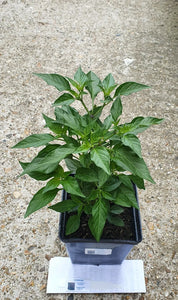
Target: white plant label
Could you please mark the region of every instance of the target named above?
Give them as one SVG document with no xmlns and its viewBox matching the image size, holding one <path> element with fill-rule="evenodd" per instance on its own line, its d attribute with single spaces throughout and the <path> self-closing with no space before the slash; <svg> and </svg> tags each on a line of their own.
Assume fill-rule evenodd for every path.
<svg viewBox="0 0 178 300">
<path fill-rule="evenodd" d="M 111 255 L 112 253 L 112 249 L 105 249 L 91 248 L 85 248 L 85 254 L 92 255 Z"/>
</svg>

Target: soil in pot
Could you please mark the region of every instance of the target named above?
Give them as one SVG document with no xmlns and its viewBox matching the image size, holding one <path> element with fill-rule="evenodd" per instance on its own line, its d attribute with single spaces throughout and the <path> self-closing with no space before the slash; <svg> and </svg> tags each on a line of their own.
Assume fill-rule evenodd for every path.
<svg viewBox="0 0 178 300">
<path fill-rule="evenodd" d="M 135 234 L 135 226 L 133 212 L 133 208 L 125 208 L 124 212 L 123 213 L 119 215 L 122 219 L 124 222 L 124 227 L 119 227 L 111 224 L 107 221 L 105 225 L 101 239 L 115 240 L 119 239 L 120 240 L 128 240 L 133 241 L 136 239 Z M 83 213 L 81 217 L 81 219 L 80 228 L 75 232 L 69 235 L 64 234 L 64 238 L 68 239 L 72 238 L 91 239 L 95 240 L 91 233 L 89 228 L 88 223 L 89 216 Z M 65 225 L 68 219 L 73 213 L 66 213 L 65 216 Z"/>
</svg>

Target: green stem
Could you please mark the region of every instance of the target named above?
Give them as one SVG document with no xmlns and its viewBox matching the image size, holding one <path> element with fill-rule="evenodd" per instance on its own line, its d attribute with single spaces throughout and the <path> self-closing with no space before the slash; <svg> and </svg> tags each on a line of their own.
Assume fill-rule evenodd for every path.
<svg viewBox="0 0 178 300">
<path fill-rule="evenodd" d="M 88 114 L 89 112 L 89 111 L 84 102 L 82 98 L 80 100 L 82 104 L 87 112 Z"/>
<path fill-rule="evenodd" d="M 94 99 L 92 97 L 92 113 L 93 115 L 94 105 Z"/>
</svg>

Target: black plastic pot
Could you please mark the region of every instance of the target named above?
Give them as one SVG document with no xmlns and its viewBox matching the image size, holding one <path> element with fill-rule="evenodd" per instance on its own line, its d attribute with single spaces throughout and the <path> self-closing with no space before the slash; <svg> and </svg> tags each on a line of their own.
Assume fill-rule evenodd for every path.
<svg viewBox="0 0 178 300">
<path fill-rule="evenodd" d="M 142 241 L 142 231 L 141 227 L 140 214 L 138 209 L 132 208 L 133 220 L 135 236 L 133 240 L 120 240 L 115 239 L 113 240 L 101 239 L 100 242 L 96 242 L 94 238 L 92 239 L 73 238 L 69 238 L 65 236 L 65 225 L 66 213 L 62 213 L 60 217 L 59 228 L 59 236 L 62 241 L 66 244 L 67 251 L 71 259 L 72 263 L 77 264 L 88 264 L 99 265 L 103 264 L 110 265 L 121 264 L 128 254 L 135 244 L 136 245 Z M 68 196 L 67 192 L 63 190 L 62 200 L 66 200 Z M 138 201 L 136 186 L 134 184 L 134 188 L 137 201 Z"/>
</svg>

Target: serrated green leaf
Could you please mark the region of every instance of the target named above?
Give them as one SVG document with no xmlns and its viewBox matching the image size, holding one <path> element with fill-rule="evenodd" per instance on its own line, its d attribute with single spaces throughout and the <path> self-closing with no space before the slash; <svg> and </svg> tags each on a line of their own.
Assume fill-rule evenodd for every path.
<svg viewBox="0 0 178 300">
<path fill-rule="evenodd" d="M 80 196 L 81 197 L 85 197 L 85 196 L 82 192 L 77 181 L 74 177 L 68 176 L 67 178 L 61 181 L 61 183 L 66 191 L 69 193 Z"/>
<path fill-rule="evenodd" d="M 27 217 L 34 212 L 45 206 L 53 200 L 58 192 L 58 189 L 55 189 L 51 191 L 44 193 L 43 194 L 44 187 L 38 191 L 33 197 L 28 206 L 25 214 L 25 218 Z"/>
<path fill-rule="evenodd" d="M 122 143 L 126 146 L 130 147 L 140 158 L 142 158 L 141 149 L 141 147 L 139 139 L 133 134 L 128 134 L 124 135 L 121 139 Z"/>
<path fill-rule="evenodd" d="M 80 226 L 80 217 L 77 215 L 73 215 L 72 217 L 71 215 L 67 221 L 66 226 L 66 230 L 65 234 L 68 235 L 76 231 L 77 231 Z"/>
<path fill-rule="evenodd" d="M 144 89 L 150 88 L 149 86 L 141 84 L 134 82 L 126 82 L 122 84 L 116 89 L 114 97 L 115 97 L 119 95 L 129 95 L 135 92 L 137 92 Z"/>
<path fill-rule="evenodd" d="M 76 178 L 82 181 L 91 182 L 97 182 L 98 178 L 97 174 L 93 169 L 89 168 L 85 168 L 81 167 L 82 168 L 78 168 L 76 174 Z"/>
<path fill-rule="evenodd" d="M 56 100 L 53 104 L 53 106 L 57 106 L 68 105 L 72 104 L 75 100 L 73 96 L 71 94 L 65 93 L 63 94 L 58 98 Z"/>
<path fill-rule="evenodd" d="M 123 220 L 119 217 L 115 215 L 109 214 L 107 218 L 107 219 L 109 222 L 110 223 L 116 226 L 123 227 L 124 225 L 124 224 Z"/>
<path fill-rule="evenodd" d="M 44 188 L 43 193 L 46 193 L 47 192 L 55 189 L 59 186 L 60 182 L 60 178 L 52 178 L 46 185 Z"/>
<path fill-rule="evenodd" d="M 56 211 L 59 212 L 63 213 L 64 212 L 71 211 L 78 206 L 78 204 L 72 200 L 67 200 L 69 199 L 62 201 L 57 203 L 57 204 L 50 206 L 48 208 Z"/>
<path fill-rule="evenodd" d="M 98 243 L 100 239 L 103 231 L 103 230 L 107 217 L 109 209 L 109 204 L 107 200 L 102 199 L 98 199 L 95 203 L 92 209 L 92 215 L 89 220 L 88 224 L 92 234 L 95 238 Z"/>
<path fill-rule="evenodd" d="M 115 152 L 115 158 L 113 158 L 114 162 L 120 167 L 127 171 L 129 171 L 134 175 L 138 176 L 151 182 L 154 183 L 154 181 L 151 176 L 147 167 L 143 159 L 137 156 L 130 148 L 126 146 L 122 146 L 116 151 Z"/>
<path fill-rule="evenodd" d="M 101 168 L 109 175 L 110 175 L 110 156 L 108 152 L 105 147 L 101 146 L 98 146 L 91 150 L 91 159 L 96 165 L 97 166 Z"/>
<path fill-rule="evenodd" d="M 59 90 L 60 91 L 66 91 L 64 90 L 68 91 L 70 90 L 70 86 L 69 82 L 65 79 L 66 78 L 58 74 L 46 74 L 36 73 L 32 73 L 35 75 L 41 78 L 49 85 L 53 86 Z"/>
<path fill-rule="evenodd" d="M 50 134 L 32 134 L 23 140 L 18 143 L 14 146 L 11 148 L 22 148 L 37 147 L 48 144 L 49 142 L 54 140 L 56 138 Z"/>
<path fill-rule="evenodd" d="M 120 96 L 118 96 L 114 101 L 111 108 L 111 114 L 114 121 L 117 121 L 118 117 L 122 114 L 122 104 Z"/>
<path fill-rule="evenodd" d="M 87 74 L 87 76 L 89 81 L 86 87 L 86 88 L 89 92 L 91 96 L 92 100 L 94 100 L 99 92 L 101 91 L 100 86 L 99 88 L 98 84 L 100 81 L 100 80 L 97 76 L 96 74 L 91 71 Z"/>
</svg>

